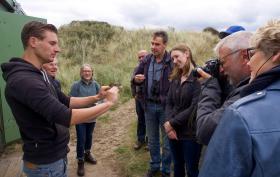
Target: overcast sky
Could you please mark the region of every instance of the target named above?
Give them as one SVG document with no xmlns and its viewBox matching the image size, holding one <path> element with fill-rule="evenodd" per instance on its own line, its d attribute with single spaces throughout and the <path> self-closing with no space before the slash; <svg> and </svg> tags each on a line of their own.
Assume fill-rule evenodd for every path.
<svg viewBox="0 0 280 177">
<path fill-rule="evenodd" d="M 149 28 L 160 28 L 173 27 L 177 30 L 199 31 L 208 26 L 214 27 L 218 30 L 222 30 L 231 25 L 242 25 L 246 30 L 253 31 L 270 19 L 280 19 L 280 0 L 78 0 L 38 0 L 34 1 L 30 0 L 17 0 L 27 15 L 39 17 L 47 19 L 49 23 L 55 24 L 58 27 L 64 24 L 67 24 L 74 20 L 87 20 L 104 21 L 114 25 L 125 27 L 126 29 Z"/>
</svg>

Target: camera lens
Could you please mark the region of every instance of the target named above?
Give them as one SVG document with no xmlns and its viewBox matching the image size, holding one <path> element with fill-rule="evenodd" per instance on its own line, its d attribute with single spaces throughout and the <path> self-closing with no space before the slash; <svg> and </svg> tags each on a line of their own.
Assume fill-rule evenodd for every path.
<svg viewBox="0 0 280 177">
<path fill-rule="evenodd" d="M 159 81 L 155 80 L 153 80 L 151 88 L 151 94 L 154 96 L 159 96 L 160 89 L 159 86 Z"/>
<path fill-rule="evenodd" d="M 198 77 L 197 78 L 201 77 L 199 73 L 197 72 L 197 68 L 200 68 L 205 72 L 216 78 L 220 77 L 219 76 L 219 69 L 220 63 L 218 59 L 211 59 L 205 62 L 205 67 L 198 67 L 194 69 L 192 73 L 194 77 Z"/>
</svg>

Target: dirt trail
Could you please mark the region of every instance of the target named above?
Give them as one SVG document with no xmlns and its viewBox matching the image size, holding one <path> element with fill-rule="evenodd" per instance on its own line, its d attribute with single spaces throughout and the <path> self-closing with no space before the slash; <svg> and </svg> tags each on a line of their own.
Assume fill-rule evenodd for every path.
<svg viewBox="0 0 280 177">
<path fill-rule="evenodd" d="M 122 177 L 117 168 L 116 156 L 114 151 L 128 138 L 128 132 L 130 124 L 135 120 L 134 100 L 131 100 L 120 106 L 116 110 L 109 113 L 110 117 L 107 122 L 97 120 L 96 126 L 94 132 L 94 142 L 92 151 L 98 161 L 97 165 L 86 164 L 85 167 L 86 173 L 85 177 Z M 72 128 L 71 133 L 71 140 L 70 147 L 71 151 L 69 155 L 68 154 L 69 163 L 68 167 L 69 171 L 69 177 L 76 177 L 77 164 L 76 157 L 76 137 L 74 128 Z"/>
<path fill-rule="evenodd" d="M 110 117 L 107 121 L 97 121 L 94 133 L 94 141 L 92 151 L 98 161 L 97 165 L 85 164 L 85 177 L 123 177 L 119 172 L 117 165 L 115 150 L 128 138 L 128 131 L 131 123 L 135 120 L 135 116 L 134 101 L 133 99 L 121 105 L 115 110 L 108 113 Z M 21 145 L 17 143 L 6 149 L 4 153 L 0 157 L 0 177 L 24 177 L 26 175 L 20 174 L 21 168 L 21 160 L 22 154 L 21 149 Z M 71 139 L 69 145 L 70 149 L 70 153 L 68 155 L 69 164 L 68 165 L 68 177 L 77 177 L 76 172 L 77 168 L 76 153 L 76 136 L 75 129 L 73 126 L 70 131 L 71 135 Z"/>
</svg>

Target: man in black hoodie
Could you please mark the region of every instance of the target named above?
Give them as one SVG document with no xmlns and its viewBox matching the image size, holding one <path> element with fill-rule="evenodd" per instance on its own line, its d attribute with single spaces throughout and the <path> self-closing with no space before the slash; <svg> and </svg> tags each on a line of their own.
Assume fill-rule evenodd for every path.
<svg viewBox="0 0 280 177">
<path fill-rule="evenodd" d="M 97 117 L 107 111 L 117 101 L 118 95 L 118 89 L 114 87 L 108 90 L 108 87 L 102 87 L 99 95 L 81 98 L 75 97 L 69 97 L 64 94 L 53 86 L 44 70 L 42 70 L 42 65 L 53 61 L 60 49 L 58 45 L 57 31 L 56 27 L 50 24 L 46 24 L 33 21 L 26 24 L 22 30 L 21 37 L 24 49 L 24 53 L 22 58 L 13 58 L 7 63 L 2 64 L 3 77 L 6 82 L 5 96 L 18 125 L 23 142 L 23 150 L 24 172 L 29 176 L 54 176 L 67 177 L 66 167 L 67 145 L 69 141 L 69 126 L 87 121 L 93 117 Z M 106 101 L 94 107 L 82 109 L 74 109 L 76 108 L 85 107 L 105 97 Z"/>
</svg>

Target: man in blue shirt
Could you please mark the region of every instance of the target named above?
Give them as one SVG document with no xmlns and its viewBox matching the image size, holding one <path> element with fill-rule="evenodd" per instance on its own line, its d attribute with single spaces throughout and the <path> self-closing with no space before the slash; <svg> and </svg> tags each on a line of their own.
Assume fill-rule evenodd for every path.
<svg viewBox="0 0 280 177">
<path fill-rule="evenodd" d="M 90 121 L 86 123 L 77 124 L 76 126 L 77 140 L 77 153 L 78 165 L 77 174 L 80 176 L 84 176 L 84 161 L 86 161 L 92 164 L 96 164 L 97 162 L 95 158 L 91 155 L 90 151 L 92 144 L 92 134 L 96 123 L 95 119 L 92 121 Z M 98 94 L 100 87 L 100 86 L 93 78 L 93 71 L 90 65 L 89 64 L 85 64 L 80 68 L 80 73 L 81 79 L 73 84 L 71 90 L 70 95 L 74 97 L 84 97 L 96 95 Z M 95 104 L 91 105 L 94 106 Z"/>
<path fill-rule="evenodd" d="M 168 139 L 163 127 L 165 120 L 165 102 L 169 87 L 170 83 L 168 77 L 172 70 L 173 64 L 171 60 L 170 54 L 166 51 L 166 47 L 168 42 L 168 34 L 164 31 L 157 31 L 153 33 L 151 43 L 151 49 L 152 53 L 147 55 L 140 64 L 136 71 L 134 79 L 134 83 L 139 85 L 143 84 L 144 88 L 143 95 L 145 106 L 145 120 L 148 139 L 148 144 L 150 152 L 151 161 L 150 162 L 150 168 L 147 173 L 145 177 L 150 177 L 157 176 L 160 172 L 161 167 L 161 177 L 170 177 L 170 171 L 171 157 Z M 160 145 L 160 131 L 161 129 L 162 141 L 162 152 Z"/>
</svg>

